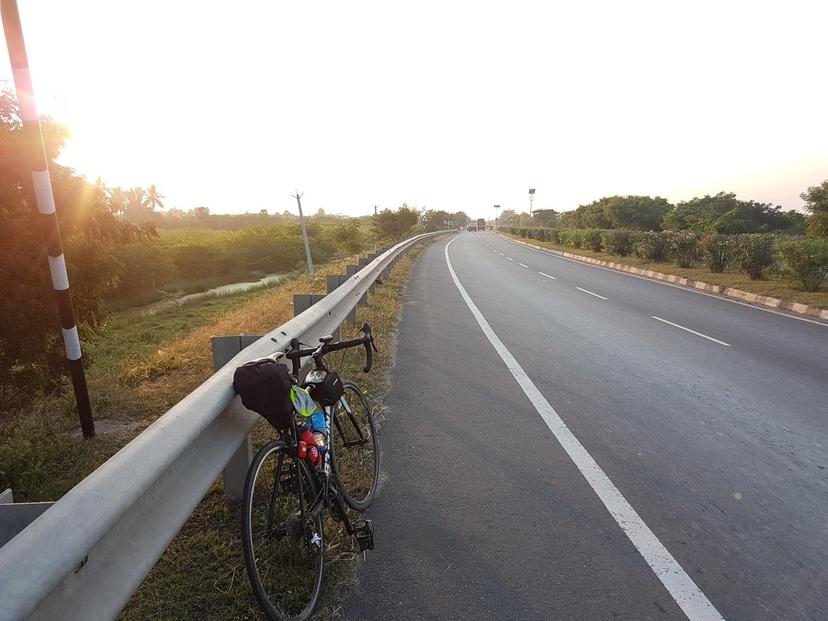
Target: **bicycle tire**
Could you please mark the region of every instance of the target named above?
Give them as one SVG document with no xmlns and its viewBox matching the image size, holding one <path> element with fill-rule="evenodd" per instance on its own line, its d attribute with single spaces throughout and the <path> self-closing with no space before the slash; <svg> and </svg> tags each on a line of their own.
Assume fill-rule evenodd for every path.
<svg viewBox="0 0 828 621">
<path fill-rule="evenodd" d="M 247 571 L 255 597 L 267 618 L 273 621 L 305 621 L 313 615 L 321 596 L 325 554 L 325 544 L 318 488 L 308 467 L 303 460 L 296 459 L 287 443 L 278 439 L 265 445 L 258 451 L 249 468 L 245 483 L 242 511 L 242 545 Z M 296 475 L 301 472 L 302 482 L 301 495 Z"/>
<path fill-rule="evenodd" d="M 379 440 L 370 406 L 365 396 L 354 382 L 345 379 L 343 386 L 345 392 L 344 396 L 352 411 L 353 416 L 348 416 L 340 400 L 334 407 L 331 424 L 332 437 L 331 448 L 331 464 L 338 483 L 338 488 L 346 504 L 356 511 L 363 511 L 367 509 L 375 496 L 379 478 L 380 460 Z"/>
</svg>

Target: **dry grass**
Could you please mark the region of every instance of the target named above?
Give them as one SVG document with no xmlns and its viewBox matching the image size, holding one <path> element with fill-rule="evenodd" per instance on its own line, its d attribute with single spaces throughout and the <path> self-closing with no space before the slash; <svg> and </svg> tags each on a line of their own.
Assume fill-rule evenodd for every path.
<svg viewBox="0 0 828 621">
<path fill-rule="evenodd" d="M 87 373 L 95 418 L 118 421 L 128 425 L 113 424 L 114 434 L 100 434 L 87 442 L 74 433 L 78 426 L 71 390 L 36 398 L 25 408 L 0 410 L 0 486 L 13 486 L 17 501 L 56 500 L 213 373 L 209 337 L 219 334 L 263 334 L 293 317 L 292 298 L 295 293 L 325 293 L 327 274 L 344 273 L 346 264 L 355 262 L 353 258 L 321 266 L 315 276 L 303 275 L 270 288 L 163 311 L 151 317 L 115 316 L 104 334 L 85 349 L 93 361 Z M 216 483 L 180 532 L 122 614 L 123 619 L 255 619 L 261 618 L 250 590 L 241 555 L 239 513 L 225 505 L 220 484 Z M 340 367 L 344 376 L 356 380 L 381 411 L 381 396 L 387 385 L 387 373 L 392 364 L 400 296 L 417 251 L 403 257 L 384 284 L 369 295 L 369 306 L 358 310 L 359 321 L 371 321 L 379 350 L 371 375 L 361 374 L 361 353 L 352 352 Z M 332 551 L 323 617 L 334 614 L 337 595 L 351 582 L 354 555 L 344 545 Z M 254 440 L 260 443 L 272 436 L 266 423 L 254 428 Z M 350 337 L 356 328 L 343 326 L 342 337 Z M 331 529 L 328 541 L 336 542 L 336 533 Z"/>
<path fill-rule="evenodd" d="M 18 501 L 56 500 L 206 379 L 212 372 L 210 336 L 218 334 L 263 333 L 291 318 L 293 293 L 324 293 L 326 274 L 344 272 L 346 264 L 356 262 L 353 258 L 321 266 L 315 276 L 304 275 L 270 288 L 165 311 L 151 317 L 115 316 L 100 337 L 85 349 L 92 362 L 87 372 L 94 419 L 131 423 L 114 434 L 102 433 L 87 442 L 76 435 L 78 424 L 71 389 L 32 398 L 29 404 L 14 409 L 6 405 L 0 411 L 0 489 L 11 486 Z"/>
<path fill-rule="evenodd" d="M 123 620 L 155 619 L 262 619 L 251 592 L 244 565 L 239 537 L 240 519 L 238 510 L 224 505 L 221 484 L 217 482 L 174 540 L 120 616 Z M 213 324 L 194 330 L 168 351 L 157 352 L 144 361 L 144 369 L 162 366 L 166 371 L 154 379 L 142 378 L 136 388 L 155 397 L 181 395 L 181 384 L 199 383 L 210 370 L 209 336 L 213 334 L 262 333 L 292 316 L 292 292 L 324 292 L 325 276 L 321 274 L 315 279 L 255 300 Z M 375 410 L 382 410 L 381 396 L 387 388 L 388 374 L 392 366 L 401 294 L 416 257 L 418 248 L 400 260 L 388 279 L 369 296 L 369 306 L 358 309 L 358 320 L 371 322 L 379 353 L 375 357 L 374 368 L 369 375 L 361 374 L 362 350 L 351 350 L 340 363 L 339 354 L 330 356 L 329 364 L 360 385 L 369 397 Z M 358 556 L 339 525 L 328 520 L 326 532 L 329 547 L 324 594 L 318 618 L 336 618 L 343 592 L 353 583 L 354 565 Z M 254 444 L 259 445 L 273 437 L 273 431 L 261 422 L 253 431 Z M 356 327 L 344 325 L 342 338 L 349 337 Z"/>
<path fill-rule="evenodd" d="M 792 279 L 788 276 L 776 273 L 769 274 L 765 280 L 752 280 L 747 275 L 732 268 L 720 274 L 710 272 L 703 264 L 689 268 L 682 268 L 670 262 L 652 262 L 632 256 L 620 257 L 605 253 L 559 245 L 551 242 L 528 239 L 503 233 L 504 236 L 536 245 L 578 255 L 674 275 L 690 279 L 782 299 L 786 302 L 796 302 L 828 308 L 828 281 L 824 282 L 817 292 L 809 292 L 799 289 Z"/>
</svg>

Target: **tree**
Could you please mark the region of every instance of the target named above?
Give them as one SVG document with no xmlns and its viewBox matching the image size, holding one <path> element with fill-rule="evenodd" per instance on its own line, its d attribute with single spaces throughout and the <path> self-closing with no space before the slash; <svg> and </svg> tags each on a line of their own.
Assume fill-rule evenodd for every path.
<svg viewBox="0 0 828 621">
<path fill-rule="evenodd" d="M 828 237 L 828 180 L 824 180 L 820 185 L 810 187 L 803 193 L 799 196 L 805 201 L 805 207 L 811 215 L 808 221 L 808 235 L 816 237 Z"/>
<path fill-rule="evenodd" d="M 164 197 L 157 189 L 155 185 L 150 185 L 146 192 L 145 205 L 151 210 L 158 208 L 164 209 L 164 205 L 162 200 Z"/>
<path fill-rule="evenodd" d="M 11 385 L 22 391 L 59 385 L 66 370 L 64 348 L 60 332 L 45 247 L 33 196 L 25 189 L 30 173 L 16 100 L 10 92 L 0 90 L 0 194 L 0 280 L 3 284 L 3 302 L 0 306 L 0 392 L 9 393 Z M 106 192 L 102 184 L 93 184 L 54 161 L 68 137 L 66 129 L 49 119 L 42 119 L 42 127 L 54 198 L 60 221 L 64 251 L 75 310 L 82 339 L 89 340 L 105 315 L 101 295 L 118 283 L 122 268 L 112 250 L 126 243 L 151 236 L 155 229 L 151 226 L 136 227 L 119 218 L 123 205 Z"/>
<path fill-rule="evenodd" d="M 579 207 L 576 211 L 578 223 L 578 228 L 588 228 L 607 229 L 612 228 L 612 222 L 608 216 L 605 207 L 607 199 L 602 199 L 591 204 Z"/>
<path fill-rule="evenodd" d="M 339 251 L 344 254 L 353 254 L 359 252 L 363 247 L 363 240 L 359 225 L 355 220 L 335 226 L 331 231 L 330 239 Z"/>
<path fill-rule="evenodd" d="M 580 213 L 576 210 L 570 210 L 559 214 L 558 219 L 558 224 L 561 229 L 569 229 L 580 228 Z"/>
<path fill-rule="evenodd" d="M 613 228 L 621 228 L 647 231 L 652 230 L 661 230 L 662 217 L 674 207 L 665 199 L 660 197 L 640 196 L 633 195 L 629 196 L 615 196 L 605 200 L 604 211 Z"/>
<path fill-rule="evenodd" d="M 663 229 L 674 230 L 690 230 L 698 232 L 710 231 L 718 218 L 736 206 L 737 200 L 735 194 L 731 193 L 720 192 L 714 196 L 706 195 L 702 198 L 696 197 L 688 201 L 679 202 L 673 209 L 664 216 L 662 223 Z"/>
<path fill-rule="evenodd" d="M 713 196 L 696 197 L 688 201 L 680 202 L 663 217 L 662 225 L 667 230 L 690 230 L 700 232 L 732 234 L 741 233 L 757 233 L 790 230 L 795 224 L 793 220 L 785 216 L 780 207 L 754 201 L 744 201 L 737 199 L 734 193 L 720 192 Z"/>
<path fill-rule="evenodd" d="M 519 218 L 518 214 L 512 209 L 504 209 L 500 214 L 498 218 L 498 222 L 499 226 L 508 227 L 515 225 Z"/>
<path fill-rule="evenodd" d="M 790 223 L 788 227 L 787 232 L 793 235 L 804 235 L 807 229 L 807 220 L 805 214 L 796 211 L 792 209 L 784 212 L 784 216 Z"/>
<path fill-rule="evenodd" d="M 398 210 L 394 211 L 386 209 L 371 217 L 371 226 L 376 236 L 380 239 L 396 242 L 406 238 L 417 223 L 419 218 L 418 212 L 416 210 L 409 208 L 407 204 L 403 204 Z"/>
<path fill-rule="evenodd" d="M 435 210 L 428 210 L 424 213 L 426 219 L 423 228 L 424 232 L 432 232 L 446 229 L 448 225 L 448 221 L 452 219 L 452 215 L 445 211 L 441 210 L 433 211 Z"/>
</svg>

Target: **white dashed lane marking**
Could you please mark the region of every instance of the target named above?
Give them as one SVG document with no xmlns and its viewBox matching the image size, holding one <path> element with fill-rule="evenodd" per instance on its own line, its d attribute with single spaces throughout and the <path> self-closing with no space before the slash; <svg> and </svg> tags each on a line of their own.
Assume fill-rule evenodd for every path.
<svg viewBox="0 0 828 621">
<path fill-rule="evenodd" d="M 650 316 L 654 319 L 677 328 L 714 342 L 723 346 L 730 347 L 731 345 L 727 343 L 696 331 L 680 325 L 661 318 L 656 316 Z"/>
<path fill-rule="evenodd" d="M 588 294 L 594 296 L 603 300 L 609 299 L 605 297 L 596 293 L 590 291 L 576 286 L 576 289 Z"/>
</svg>

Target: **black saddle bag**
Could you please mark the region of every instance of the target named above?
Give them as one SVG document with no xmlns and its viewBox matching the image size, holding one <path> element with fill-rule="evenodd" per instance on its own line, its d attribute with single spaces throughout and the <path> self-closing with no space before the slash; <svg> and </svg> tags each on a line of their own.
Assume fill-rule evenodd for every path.
<svg viewBox="0 0 828 621">
<path fill-rule="evenodd" d="M 245 407 L 257 413 L 266 419 L 276 429 L 286 429 L 290 427 L 293 414 L 293 409 L 290 398 L 290 388 L 291 384 L 288 369 L 283 365 L 270 360 L 249 362 L 237 368 L 234 373 L 233 384 Z"/>
</svg>

